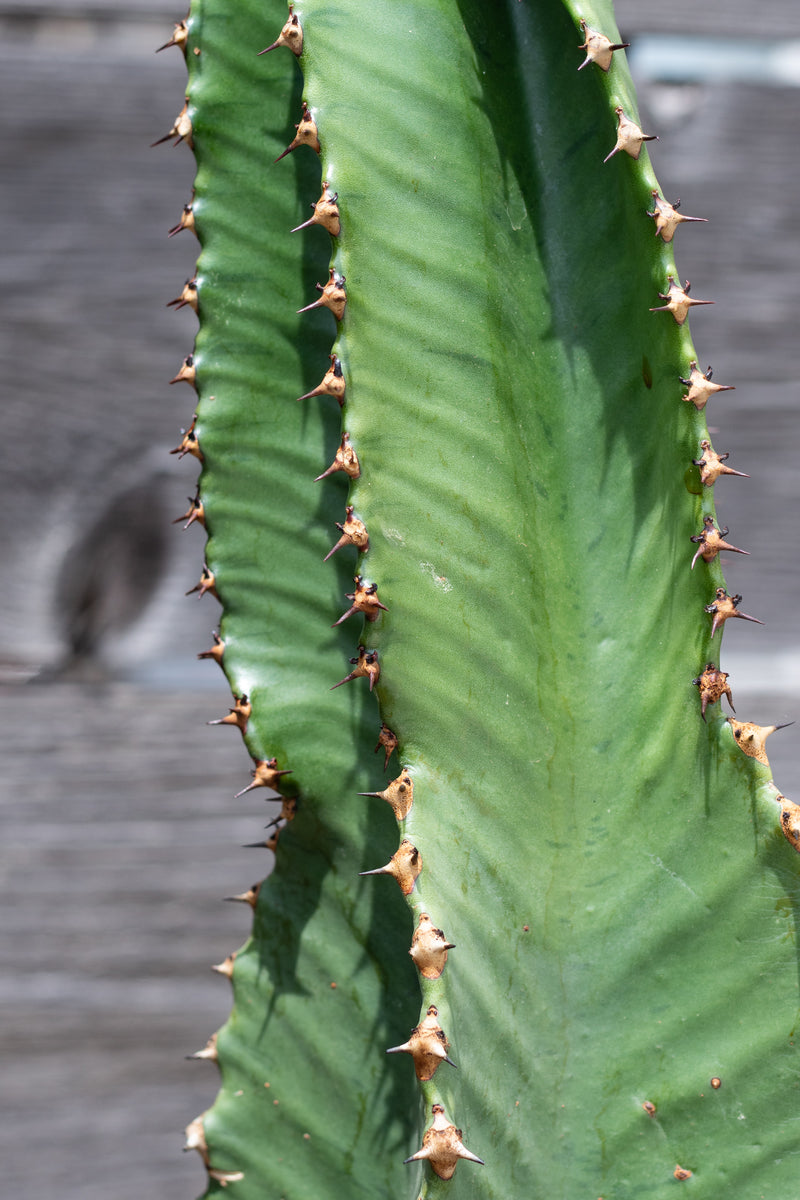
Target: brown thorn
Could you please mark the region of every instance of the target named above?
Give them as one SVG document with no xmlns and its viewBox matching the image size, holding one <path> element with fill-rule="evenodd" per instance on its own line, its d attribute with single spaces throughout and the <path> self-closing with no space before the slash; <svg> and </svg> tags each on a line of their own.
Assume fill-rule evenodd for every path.
<svg viewBox="0 0 800 1200">
<path fill-rule="evenodd" d="M 667 280 L 669 286 L 667 294 L 657 293 L 661 298 L 668 302 L 664 305 L 650 308 L 649 312 L 657 312 L 666 311 L 671 313 L 677 323 L 681 325 L 685 322 L 690 308 L 694 306 L 710 305 L 715 301 L 702 301 L 690 298 L 689 293 L 691 285 L 689 280 L 685 281 L 683 289 L 670 274 Z"/>
<path fill-rule="evenodd" d="M 328 690 L 333 690 L 357 678 L 364 677 L 369 678 L 369 690 L 372 691 L 380 676 L 380 667 L 377 650 L 366 650 L 362 644 L 358 646 L 358 657 L 349 660 L 356 668 L 343 679 Z"/>
<path fill-rule="evenodd" d="M 287 46 L 296 57 L 300 57 L 303 47 L 303 31 L 299 20 L 293 11 L 293 4 L 289 3 L 289 17 L 283 27 L 276 41 L 261 51 L 257 52 L 257 57 L 266 54 L 278 47 Z"/>
<path fill-rule="evenodd" d="M 329 267 L 329 280 L 324 286 L 318 283 L 315 285 L 321 294 L 318 300 L 313 302 L 297 311 L 297 315 L 301 314 L 319 307 L 326 307 L 332 312 L 338 322 L 343 319 L 346 306 L 346 291 L 345 287 L 346 277 L 336 273 L 333 267 Z"/>
<path fill-rule="evenodd" d="M 354 576 L 355 590 L 353 594 L 346 594 L 346 598 L 353 600 L 353 604 L 331 627 L 335 628 L 350 616 L 359 613 L 363 613 L 367 621 L 372 622 L 377 621 L 380 610 L 389 612 L 388 608 L 380 602 L 377 595 L 377 585 L 365 583 L 360 575 Z"/>
<path fill-rule="evenodd" d="M 671 242 L 679 224 L 684 223 L 707 223 L 707 219 L 690 217 L 678 212 L 680 200 L 671 205 L 659 194 L 658 190 L 654 190 L 652 194 L 655 210 L 646 212 L 648 216 L 654 218 L 656 236 L 660 236 L 665 243 Z"/>
<path fill-rule="evenodd" d="M 277 769 L 277 759 L 273 758 L 266 760 L 255 760 L 255 766 L 252 772 L 253 781 L 234 796 L 235 799 L 256 788 L 263 787 L 278 791 L 277 782 L 282 776 L 292 774 L 292 770 L 282 769 Z"/>
<path fill-rule="evenodd" d="M 190 354 L 184 360 L 176 376 L 169 380 L 169 384 L 175 384 L 181 382 L 185 382 L 195 388 L 196 380 L 196 367 L 194 363 L 194 355 Z"/>
<path fill-rule="evenodd" d="M 300 401 L 320 395 L 330 395 L 337 399 L 341 407 L 344 403 L 346 387 L 346 383 L 343 373 L 341 361 L 335 354 L 330 354 L 331 364 L 319 385 L 308 393 L 296 398 Z"/>
<path fill-rule="evenodd" d="M 168 237 L 172 237 L 185 229 L 195 233 L 195 221 L 193 208 L 191 204 L 184 205 L 179 223 L 168 230 Z"/>
<path fill-rule="evenodd" d="M 338 193 L 330 193 L 327 181 L 323 181 L 321 195 L 318 201 L 312 205 L 313 212 L 312 217 L 305 222 L 290 231 L 293 233 L 314 225 L 319 225 L 326 229 L 334 238 L 339 237 L 341 232 L 341 223 L 338 205 Z"/>
<path fill-rule="evenodd" d="M 358 873 L 362 876 L 383 874 L 392 876 L 396 880 L 404 895 L 408 895 L 413 891 L 416 881 L 422 870 L 422 856 L 410 840 L 404 838 L 398 849 L 387 864 L 380 868 Z"/>
<path fill-rule="evenodd" d="M 173 33 L 170 39 L 155 51 L 157 53 L 172 46 L 178 46 L 185 55 L 188 37 L 188 23 L 185 18 L 179 22 L 175 23 Z"/>
<path fill-rule="evenodd" d="M 224 897 L 224 901 L 239 902 L 248 904 L 251 908 L 255 909 L 261 886 L 261 882 L 253 884 L 246 892 L 235 895 Z"/>
<path fill-rule="evenodd" d="M 679 378 L 690 390 L 682 399 L 693 403 L 698 411 L 703 411 L 711 395 L 719 391 L 736 390 L 732 385 L 722 385 L 712 382 L 712 367 L 708 367 L 705 376 L 699 369 L 696 361 L 692 360 L 690 364 L 690 375 L 688 379 Z"/>
<path fill-rule="evenodd" d="M 628 43 L 612 44 L 606 36 L 588 27 L 586 21 L 581 17 L 580 24 L 586 40 L 577 48 L 587 51 L 587 56 L 577 69 L 581 70 L 590 63 L 594 62 L 605 72 L 609 71 L 614 51 L 630 47 Z"/>
<path fill-rule="evenodd" d="M 401 821 L 405 819 L 413 806 L 414 790 L 413 780 L 408 771 L 404 768 L 399 776 L 389 783 L 383 791 L 358 794 L 367 797 L 380 798 L 390 804 L 397 820 Z"/>
<path fill-rule="evenodd" d="M 693 569 L 699 556 L 707 563 L 711 563 L 722 550 L 748 555 L 751 553 L 738 548 L 724 540 L 728 533 L 727 526 L 720 530 L 714 526 L 714 518 L 707 514 L 704 518 L 704 529 L 702 533 L 690 537 L 691 541 L 698 544 L 698 548 L 692 560 L 691 569 Z"/>
<path fill-rule="evenodd" d="M 763 727 L 747 722 L 740 722 L 730 717 L 726 718 L 732 729 L 735 741 L 744 754 L 755 759 L 765 765 L 769 765 L 765 749 L 765 741 L 773 732 L 794 725 L 794 721 Z"/>
<path fill-rule="evenodd" d="M 173 520 L 173 525 L 186 520 L 182 530 L 186 530 L 196 521 L 205 528 L 205 516 L 204 505 L 197 494 L 194 498 L 188 497 L 190 506 L 186 513 Z"/>
<path fill-rule="evenodd" d="M 214 644 L 210 649 L 197 654 L 197 659 L 214 659 L 217 663 L 221 665 L 225 644 L 215 630 L 212 635 L 214 640 Z"/>
<path fill-rule="evenodd" d="M 240 697 L 234 696 L 234 705 L 226 716 L 220 719 L 207 722 L 208 725 L 233 725 L 239 728 L 242 734 L 246 733 L 249 719 L 252 712 L 252 706 L 247 695 L 243 693 Z"/>
<path fill-rule="evenodd" d="M 607 162 L 620 151 L 624 151 L 634 159 L 638 159 L 644 142 L 658 140 L 657 135 L 645 135 L 637 124 L 627 117 L 621 107 L 617 106 L 614 111 L 618 119 L 617 141 L 611 152 L 604 158 L 603 163 Z"/>
<path fill-rule="evenodd" d="M 715 666 L 713 662 L 708 662 L 700 675 L 691 682 L 699 688 L 701 703 L 701 718 L 706 721 L 705 715 L 708 705 L 721 701 L 722 697 L 726 696 L 732 710 L 735 711 L 730 690 L 727 681 L 729 675 Z"/>
<path fill-rule="evenodd" d="M 179 297 L 167 302 L 166 307 L 174 308 L 175 312 L 185 306 L 191 307 L 196 314 L 198 310 L 198 285 L 196 277 L 189 280 L 187 280 Z"/>
<path fill-rule="evenodd" d="M 446 1119 L 443 1105 L 436 1103 L 432 1105 L 433 1123 L 425 1132 L 421 1149 L 403 1162 L 407 1163 L 423 1160 L 427 1160 L 435 1174 L 444 1180 L 452 1179 L 459 1159 L 464 1159 L 483 1165 L 483 1161 L 465 1147 L 462 1140 L 462 1132 Z"/>
<path fill-rule="evenodd" d="M 439 978 L 443 972 L 447 961 L 448 951 L 457 947 L 447 941 L 442 930 L 435 927 L 429 915 L 422 912 L 412 938 L 412 943 L 409 952 L 421 976 L 430 980 Z"/>
<path fill-rule="evenodd" d="M 174 145 L 177 146 L 181 141 L 185 141 L 189 147 L 193 148 L 192 131 L 192 123 L 188 114 L 189 98 L 186 97 L 184 106 L 178 115 L 172 127 L 168 133 L 151 144 L 151 148 L 161 144 L 175 137 Z"/>
<path fill-rule="evenodd" d="M 389 759 L 392 753 L 398 747 L 398 739 L 391 729 L 384 723 L 382 723 L 378 742 L 374 750 L 376 754 L 382 746 L 385 750 L 384 772 L 387 768 Z"/>
<path fill-rule="evenodd" d="M 192 588 L 185 593 L 186 597 L 198 591 L 198 598 L 209 592 L 218 599 L 218 596 L 215 587 L 215 576 L 204 563 L 200 581 Z"/>
<path fill-rule="evenodd" d="M 303 100 L 301 121 L 295 128 L 297 132 L 291 143 L 274 161 L 278 162 L 301 145 L 309 145 L 318 155 L 320 151 L 320 146 L 316 124 L 311 116 L 307 104 Z"/>
<path fill-rule="evenodd" d="M 366 527 L 363 522 L 353 516 L 353 506 L 349 504 L 346 508 L 346 518 L 343 524 L 335 523 L 342 535 L 322 561 L 326 561 L 342 547 L 354 544 L 361 554 L 369 552 L 369 539 Z"/>
<path fill-rule="evenodd" d="M 717 630 L 727 620 L 731 618 L 740 618 L 754 623 L 765 624 L 761 620 L 739 611 L 737 606 L 742 599 L 741 595 L 729 596 L 724 587 L 717 587 L 715 601 L 704 608 L 705 612 L 713 616 L 711 634 L 712 640 Z"/>
</svg>

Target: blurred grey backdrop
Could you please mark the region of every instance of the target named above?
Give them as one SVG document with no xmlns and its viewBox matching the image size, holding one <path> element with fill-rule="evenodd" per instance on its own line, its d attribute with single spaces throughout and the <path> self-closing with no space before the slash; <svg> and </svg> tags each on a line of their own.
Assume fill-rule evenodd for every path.
<svg viewBox="0 0 800 1200">
<path fill-rule="evenodd" d="M 153 55 L 184 13 L 163 0 L 129 0 L 124 13 L 110 0 L 0 0 L 0 215 L 2 270 L 0 341 L 5 413 L 0 497 L 4 619 L 0 628 L 0 733 L 4 749 L 2 875 L 7 915 L 0 936 L 4 1009 L 0 1147 L 4 1188 L 23 1200 L 138 1200 L 144 1194 L 178 1200 L 201 1192 L 205 1176 L 196 1155 L 181 1156 L 182 1128 L 214 1099 L 217 1073 L 208 1064 L 184 1061 L 228 1015 L 228 984 L 208 970 L 246 937 L 249 909 L 218 902 L 263 875 L 269 862 L 239 848 L 263 825 L 264 808 L 231 796 L 247 780 L 249 765 L 236 732 L 203 724 L 227 712 L 229 696 L 220 672 L 194 656 L 209 643 L 218 612 L 215 600 L 183 597 L 202 567 L 202 530 L 169 526 L 195 490 L 196 462 L 168 455 L 191 420 L 193 392 L 167 384 L 192 346 L 195 317 L 164 308 L 193 272 L 197 246 L 190 233 L 166 239 L 190 193 L 194 163 L 186 146 L 148 146 L 168 130 L 183 102 L 185 69 L 176 49 Z M 711 223 L 680 230 L 676 255 L 697 296 L 718 301 L 692 318 L 701 365 L 737 387 L 709 407 L 716 447 L 753 480 L 721 480 L 716 497 L 734 543 L 754 552 L 729 570 L 730 586 L 767 625 L 729 628 L 724 653 L 738 711 L 763 723 L 797 719 L 800 670 L 797 527 L 800 499 L 796 290 L 800 263 L 796 210 L 800 77 L 800 6 L 763 0 L 755 17 L 745 2 L 620 0 L 617 13 L 639 83 L 644 127 L 661 135 L 651 152 L 665 195 Z M 776 779 L 795 800 L 800 795 L 800 731 L 788 730 L 769 745 Z M 111 588 L 132 562 L 137 574 Z"/>
</svg>

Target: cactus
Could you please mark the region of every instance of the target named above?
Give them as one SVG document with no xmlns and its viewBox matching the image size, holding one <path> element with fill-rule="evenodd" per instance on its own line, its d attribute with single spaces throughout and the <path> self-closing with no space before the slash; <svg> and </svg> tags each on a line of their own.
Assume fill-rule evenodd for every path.
<svg viewBox="0 0 800 1200">
<path fill-rule="evenodd" d="M 367 6 L 350 0 L 228 5 L 198 0 L 172 37 L 189 62 L 187 100 L 168 136 L 191 145 L 198 160 L 194 195 L 171 233 L 193 230 L 202 245 L 196 273 L 172 303 L 198 311 L 196 346 L 176 375 L 197 390 L 196 413 L 177 450 L 201 460 L 200 492 L 182 519 L 207 528 L 206 564 L 194 590 L 224 606 L 212 649 L 233 690 L 232 709 L 216 723 L 238 727 L 254 765 L 238 796 L 258 818 L 260 796 L 279 797 L 280 809 L 254 848 L 276 851 L 272 874 L 237 897 L 254 910 L 253 935 L 217 969 L 233 984 L 233 1013 L 199 1056 L 218 1062 L 222 1085 L 215 1103 L 186 1130 L 208 1169 L 210 1196 L 229 1186 L 236 1197 L 542 1196 L 666 1197 L 680 1180 L 698 1197 L 795 1196 L 793 1150 L 800 1113 L 794 1031 L 799 983 L 795 931 L 800 811 L 772 783 L 764 742 L 772 730 L 723 714 L 734 693 L 719 660 L 726 620 L 746 616 L 726 590 L 719 559 L 735 550 L 710 498 L 726 457 L 714 455 L 703 410 L 723 388 L 701 371 L 685 318 L 698 301 L 677 271 L 672 238 L 685 218 L 662 194 L 652 170 L 619 37 L 607 1 L 485 4 L 470 0 Z"/>
</svg>

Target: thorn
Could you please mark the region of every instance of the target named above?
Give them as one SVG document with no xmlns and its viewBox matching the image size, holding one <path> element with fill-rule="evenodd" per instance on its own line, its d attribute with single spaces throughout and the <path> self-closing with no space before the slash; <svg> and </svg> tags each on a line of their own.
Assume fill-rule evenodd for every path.
<svg viewBox="0 0 800 1200">
<path fill-rule="evenodd" d="M 606 36 L 588 27 L 585 20 L 581 17 L 580 24 L 586 40 L 579 48 L 587 51 L 587 57 L 577 69 L 580 70 L 593 61 L 605 72 L 609 71 L 614 51 L 630 47 L 628 43 L 612 44 Z"/>
<path fill-rule="evenodd" d="M 648 211 L 647 215 L 655 219 L 655 227 L 656 236 L 660 236 L 665 243 L 671 242 L 679 224 L 684 222 L 695 223 L 707 223 L 707 219 L 690 217 L 684 215 L 678 212 L 680 200 L 676 201 L 674 205 L 669 204 L 655 189 L 652 193 L 654 204 L 654 211 Z"/>
<path fill-rule="evenodd" d="M 185 306 L 190 306 L 196 314 L 198 311 L 198 285 L 196 277 L 192 279 L 187 280 L 179 297 L 167 302 L 166 307 L 172 307 L 177 311 Z"/>
<path fill-rule="evenodd" d="M 375 748 L 375 754 L 382 746 L 385 750 L 384 772 L 387 768 L 389 759 L 392 753 L 398 747 L 398 739 L 391 729 L 384 723 L 382 723 L 380 731 L 378 743 Z"/>
<path fill-rule="evenodd" d="M 340 445 L 333 462 L 320 476 L 316 477 L 314 481 L 319 481 L 339 471 L 344 471 L 350 479 L 356 479 L 360 477 L 360 464 L 355 450 L 350 445 L 348 432 L 343 432 Z"/>
<path fill-rule="evenodd" d="M 707 487 L 713 486 L 720 475 L 723 474 L 749 478 L 746 474 L 735 470 L 725 465 L 725 461 L 729 456 L 729 452 L 719 456 L 714 452 L 709 439 L 701 439 L 700 446 L 703 455 L 700 460 L 692 460 L 693 464 L 701 469 L 700 475 L 702 484 Z"/>
<path fill-rule="evenodd" d="M 184 360 L 177 374 L 168 383 L 173 384 L 180 382 L 186 382 L 195 388 L 196 382 L 196 368 L 194 362 L 194 357 L 191 353 Z"/>
<path fill-rule="evenodd" d="M 205 528 L 205 517 L 204 506 L 199 497 L 199 493 L 193 498 L 188 496 L 190 506 L 186 513 L 173 520 L 173 525 L 185 520 L 186 524 L 183 527 L 184 532 L 196 521 Z"/>
<path fill-rule="evenodd" d="M 334 315 L 337 321 L 342 321 L 346 305 L 346 291 L 345 286 L 346 278 L 335 273 L 333 266 L 329 270 L 329 280 L 324 287 L 318 283 L 314 286 L 321 292 L 319 299 L 297 311 L 297 315 L 319 307 L 327 307 Z"/>
<path fill-rule="evenodd" d="M 701 703 L 701 716 L 704 722 L 707 705 L 721 701 L 722 695 L 727 696 L 731 709 L 735 712 L 730 689 L 727 683 L 728 673 L 719 670 L 712 662 L 708 662 L 700 676 L 692 680 L 692 684 L 699 688 Z"/>
<path fill-rule="evenodd" d="M 737 606 L 742 599 L 741 595 L 729 596 L 724 587 L 717 587 L 715 602 L 704 607 L 704 612 L 713 615 L 711 634 L 712 640 L 718 627 L 723 625 L 726 620 L 732 617 L 739 618 L 755 623 L 764 624 L 764 622 L 738 610 Z"/>
<path fill-rule="evenodd" d="M 341 227 L 340 213 L 338 206 L 338 193 L 330 194 L 327 181 L 323 181 L 321 195 L 318 201 L 311 205 L 313 212 L 312 217 L 302 224 L 294 228 L 290 232 L 296 232 L 313 225 L 321 225 L 335 238 L 340 237 Z"/>
<path fill-rule="evenodd" d="M 344 403 L 346 385 L 340 359 L 333 353 L 330 357 L 331 366 L 327 371 L 320 384 L 310 392 L 298 398 L 299 402 L 319 395 L 330 395 L 337 399 L 341 407 Z"/>
<path fill-rule="evenodd" d="M 270 838 L 257 842 L 243 844 L 242 848 L 253 848 L 266 849 L 270 850 L 274 853 L 276 849 L 280 830 L 278 831 Z"/>
<path fill-rule="evenodd" d="M 635 159 L 639 158 L 642 145 L 645 141 L 658 140 L 657 135 L 645 135 L 639 126 L 625 115 L 621 107 L 617 106 L 614 111 L 618 119 L 617 141 L 613 149 L 604 159 L 604 163 L 619 152 L 624 151 Z"/>
<path fill-rule="evenodd" d="M 412 1032 L 406 1043 L 387 1049 L 386 1054 L 401 1053 L 410 1053 L 413 1057 L 415 1070 L 418 1080 L 425 1081 L 432 1079 L 442 1062 L 447 1062 L 452 1066 L 456 1066 L 448 1056 L 449 1042 L 438 1020 L 438 1011 L 435 1005 L 429 1005 L 425 1018 Z"/>
<path fill-rule="evenodd" d="M 380 665 L 378 659 L 378 650 L 367 651 L 363 645 L 358 646 L 358 657 L 348 660 L 356 667 L 350 674 L 329 689 L 333 690 L 357 678 L 364 677 L 369 678 L 369 691 L 372 692 L 380 676 Z"/>
<path fill-rule="evenodd" d="M 714 524 L 714 519 L 710 514 L 703 517 L 704 531 L 697 535 L 692 535 L 690 540 L 699 545 L 692 560 L 691 569 L 693 569 L 699 556 L 707 563 L 711 563 L 721 550 L 725 550 L 749 556 L 750 552 L 737 548 L 724 540 L 728 533 L 727 527 L 718 530 Z"/>
<path fill-rule="evenodd" d="M 398 883 L 404 895 L 408 895 L 413 891 L 416 881 L 422 869 L 422 856 L 415 846 L 409 840 L 404 838 L 398 849 L 386 865 L 375 870 L 360 872 L 362 876 L 384 874 L 392 876 Z"/>
<path fill-rule="evenodd" d="M 409 952 L 421 976 L 427 979 L 436 979 L 440 977 L 446 964 L 448 951 L 456 946 L 448 942 L 442 930 L 435 927 L 427 913 L 421 913 L 412 938 L 412 944 Z"/>
<path fill-rule="evenodd" d="M 311 116 L 310 111 L 305 101 L 303 100 L 301 122 L 295 126 L 296 134 L 289 146 L 276 158 L 275 163 L 279 162 L 287 155 L 302 145 L 309 145 L 318 155 L 320 151 L 320 146 L 316 124 Z"/>
<path fill-rule="evenodd" d="M 398 821 L 405 820 L 413 804 L 414 785 L 413 780 L 408 771 L 404 768 L 400 775 L 386 786 L 386 790 L 369 793 L 359 793 L 359 795 L 383 799 L 390 804 Z"/>
<path fill-rule="evenodd" d="M 211 1035 L 203 1049 L 185 1057 L 188 1060 L 207 1060 L 216 1062 L 218 1058 L 217 1043 L 218 1035 L 216 1032 Z"/>
<path fill-rule="evenodd" d="M 278 792 L 277 782 L 281 776 L 291 774 L 292 770 L 282 769 L 277 769 L 277 759 L 273 758 L 266 760 L 255 760 L 255 766 L 252 772 L 252 782 L 236 794 L 234 798 L 238 798 L 251 790 L 260 787 L 266 787 Z"/>
<path fill-rule="evenodd" d="M 454 1174 L 459 1158 L 485 1165 L 483 1161 L 466 1149 L 462 1141 L 462 1132 L 446 1119 L 443 1106 L 437 1103 L 432 1105 L 433 1122 L 424 1135 L 421 1149 L 403 1162 L 408 1163 L 421 1160 L 427 1160 L 435 1174 L 445 1181 L 451 1179 Z"/>
<path fill-rule="evenodd" d="M 187 204 L 183 208 L 179 223 L 172 227 L 168 232 L 168 237 L 172 237 L 185 229 L 195 233 L 195 221 L 193 208 L 191 204 Z"/>
<path fill-rule="evenodd" d="M 800 807 L 778 792 L 776 799 L 780 807 L 780 814 L 779 818 L 781 831 L 796 851 L 800 852 Z"/>
<path fill-rule="evenodd" d="M 208 650 L 198 653 L 197 659 L 212 659 L 221 665 L 225 646 L 224 642 L 215 630 L 212 634 L 214 645 Z"/>
<path fill-rule="evenodd" d="M 253 884 L 246 892 L 230 896 L 223 898 L 227 901 L 245 903 L 255 910 L 261 886 L 261 882 Z"/>
<path fill-rule="evenodd" d="M 190 99 L 186 96 L 184 106 L 176 118 L 172 127 L 168 133 L 151 144 L 151 148 L 161 144 L 175 137 L 173 145 L 177 146 L 181 141 L 185 141 L 189 147 L 193 149 L 192 130 L 192 123 L 188 113 Z"/>
<path fill-rule="evenodd" d="M 763 727 L 748 722 L 744 723 L 729 717 L 727 720 L 731 727 L 737 744 L 744 754 L 755 759 L 765 765 L 769 766 L 768 760 L 765 750 L 765 741 L 773 732 L 794 725 L 794 721 Z"/>
<path fill-rule="evenodd" d="M 270 46 L 259 52 L 257 56 L 263 55 L 278 47 L 287 46 L 296 57 L 300 57 L 303 47 L 303 31 L 299 20 L 293 11 L 293 4 L 289 3 L 289 16 L 278 37 Z"/>
<path fill-rule="evenodd" d="M 245 1176 L 243 1171 L 222 1171 L 208 1167 L 208 1178 L 218 1183 L 223 1189 L 230 1183 L 241 1181 Z"/>
<path fill-rule="evenodd" d="M 346 508 L 346 518 L 344 524 L 335 523 L 342 535 L 322 561 L 326 561 L 342 547 L 353 544 L 361 553 L 367 553 L 369 549 L 369 539 L 366 527 L 359 519 L 353 517 L 353 506 L 349 504 Z"/>
<path fill-rule="evenodd" d="M 198 591 L 198 598 L 201 598 L 206 592 L 210 592 L 215 598 L 219 599 L 215 587 L 215 576 L 204 563 L 200 581 L 195 586 L 185 593 L 186 597 Z"/>
<path fill-rule="evenodd" d="M 709 366 L 705 375 L 700 372 L 695 361 L 690 361 L 690 376 L 688 380 L 680 377 L 680 381 L 689 387 L 689 392 L 681 399 L 693 403 L 698 411 L 702 411 L 706 405 L 711 395 L 719 391 L 736 390 L 732 385 L 725 386 L 711 382 L 713 369 Z"/>
<path fill-rule="evenodd" d="M 157 53 L 172 46 L 179 46 L 185 57 L 188 37 L 188 21 L 184 19 L 174 25 L 173 34 L 169 40 L 155 51 Z"/>
<path fill-rule="evenodd" d="M 190 427 L 186 430 L 182 430 L 183 437 L 181 443 L 175 448 L 168 453 L 173 454 L 177 454 L 180 458 L 184 457 L 187 453 L 192 455 L 197 458 L 200 462 L 204 461 L 197 437 L 195 433 L 195 429 L 197 418 L 197 413 L 194 413 Z"/>
<path fill-rule="evenodd" d="M 691 306 L 709 305 L 715 301 L 700 301 L 689 297 L 690 283 L 687 279 L 682 290 L 672 275 L 668 275 L 667 279 L 669 286 L 667 294 L 657 293 L 661 298 L 667 301 L 666 305 L 650 308 L 650 312 L 670 311 L 678 325 L 684 324 Z"/>
<path fill-rule="evenodd" d="M 233 952 L 224 960 L 218 964 L 212 965 L 211 969 L 216 972 L 227 977 L 227 978 L 232 979 L 237 952 Z"/>
<path fill-rule="evenodd" d="M 220 719 L 207 722 L 208 725 L 233 725 L 239 728 L 244 736 L 246 732 L 248 723 L 252 710 L 252 706 L 247 695 L 243 693 L 240 697 L 234 696 L 234 705 L 226 716 Z"/>
<path fill-rule="evenodd" d="M 184 1151 L 197 1150 L 207 1168 L 209 1160 L 208 1153 L 208 1148 L 204 1128 L 204 1113 L 196 1118 L 186 1127 L 185 1132 L 186 1143 L 183 1148 Z"/>
<path fill-rule="evenodd" d="M 377 584 L 365 584 L 359 574 L 354 577 L 355 591 L 351 594 L 346 594 L 346 598 L 353 600 L 352 606 L 333 624 L 332 628 L 336 627 L 351 615 L 359 612 L 364 614 L 366 620 L 370 622 L 377 621 L 379 614 L 379 610 L 390 611 L 377 598 Z"/>
</svg>

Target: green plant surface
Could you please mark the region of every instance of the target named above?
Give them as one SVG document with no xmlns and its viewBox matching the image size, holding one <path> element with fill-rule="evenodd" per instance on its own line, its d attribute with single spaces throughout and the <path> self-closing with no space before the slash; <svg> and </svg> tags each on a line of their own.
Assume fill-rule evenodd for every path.
<svg viewBox="0 0 800 1200">
<path fill-rule="evenodd" d="M 275 871 L 260 889 L 252 936 L 233 963 L 234 1011 L 217 1038 L 223 1088 L 204 1120 L 210 1187 L 239 1197 L 388 1196 L 653 1198 L 687 1187 L 697 1197 L 794 1199 L 798 1119 L 797 859 L 780 832 L 769 768 L 741 755 L 718 703 L 702 719 L 694 679 L 721 648 L 703 608 L 723 581 L 717 560 L 691 568 L 692 542 L 713 506 L 688 469 L 708 428 L 680 382 L 697 356 L 687 328 L 656 308 L 676 263 L 647 216 L 657 184 L 647 156 L 614 155 L 616 105 L 636 120 L 633 90 L 620 52 L 608 73 L 581 64 L 579 17 L 618 40 L 608 4 L 434 2 L 375 5 L 314 0 L 294 6 L 306 34 L 301 69 L 285 47 L 257 58 L 287 18 L 284 6 L 193 2 L 189 23 L 189 104 L 198 169 L 195 194 L 200 329 L 195 349 L 207 558 L 223 608 L 224 667 L 233 691 L 253 703 L 245 741 L 252 756 L 292 771 L 278 786 L 300 803 L 278 842 Z M 407 1157 L 419 1149 L 437 1103 L 484 1165 L 462 1162 L 450 1183 Z M 433 1002 L 455 1061 L 418 1086 L 410 1056 L 383 1052 L 404 1042 Z M 441 977 L 419 982 L 407 949 L 421 912 L 454 944 Z M 404 836 L 420 850 L 423 866 L 408 905 L 391 879 L 358 876 L 387 862 Z M 330 264 L 346 278 L 347 307 L 340 325 L 327 310 L 299 314 Z M 338 624 L 356 569 L 376 585 L 387 612 Z M 325 179 L 339 198 L 341 236 L 314 227 L 294 234 Z M 378 707 L 360 678 L 336 689 L 360 641 L 379 652 Z M 414 781 L 414 807 L 397 823 L 388 804 L 356 794 L 382 790 L 405 767 Z M 347 502 L 370 531 L 367 554 L 346 547 L 324 564 Z M 320 130 L 321 157 L 306 145 L 274 164 L 300 118 L 301 89 Z M 317 483 L 347 428 L 363 471 L 348 493 L 343 472 Z M 335 351 L 348 381 L 344 415 L 330 396 L 295 402 L 321 380 Z M 386 775 L 373 751 L 382 719 L 400 739 Z"/>
</svg>

